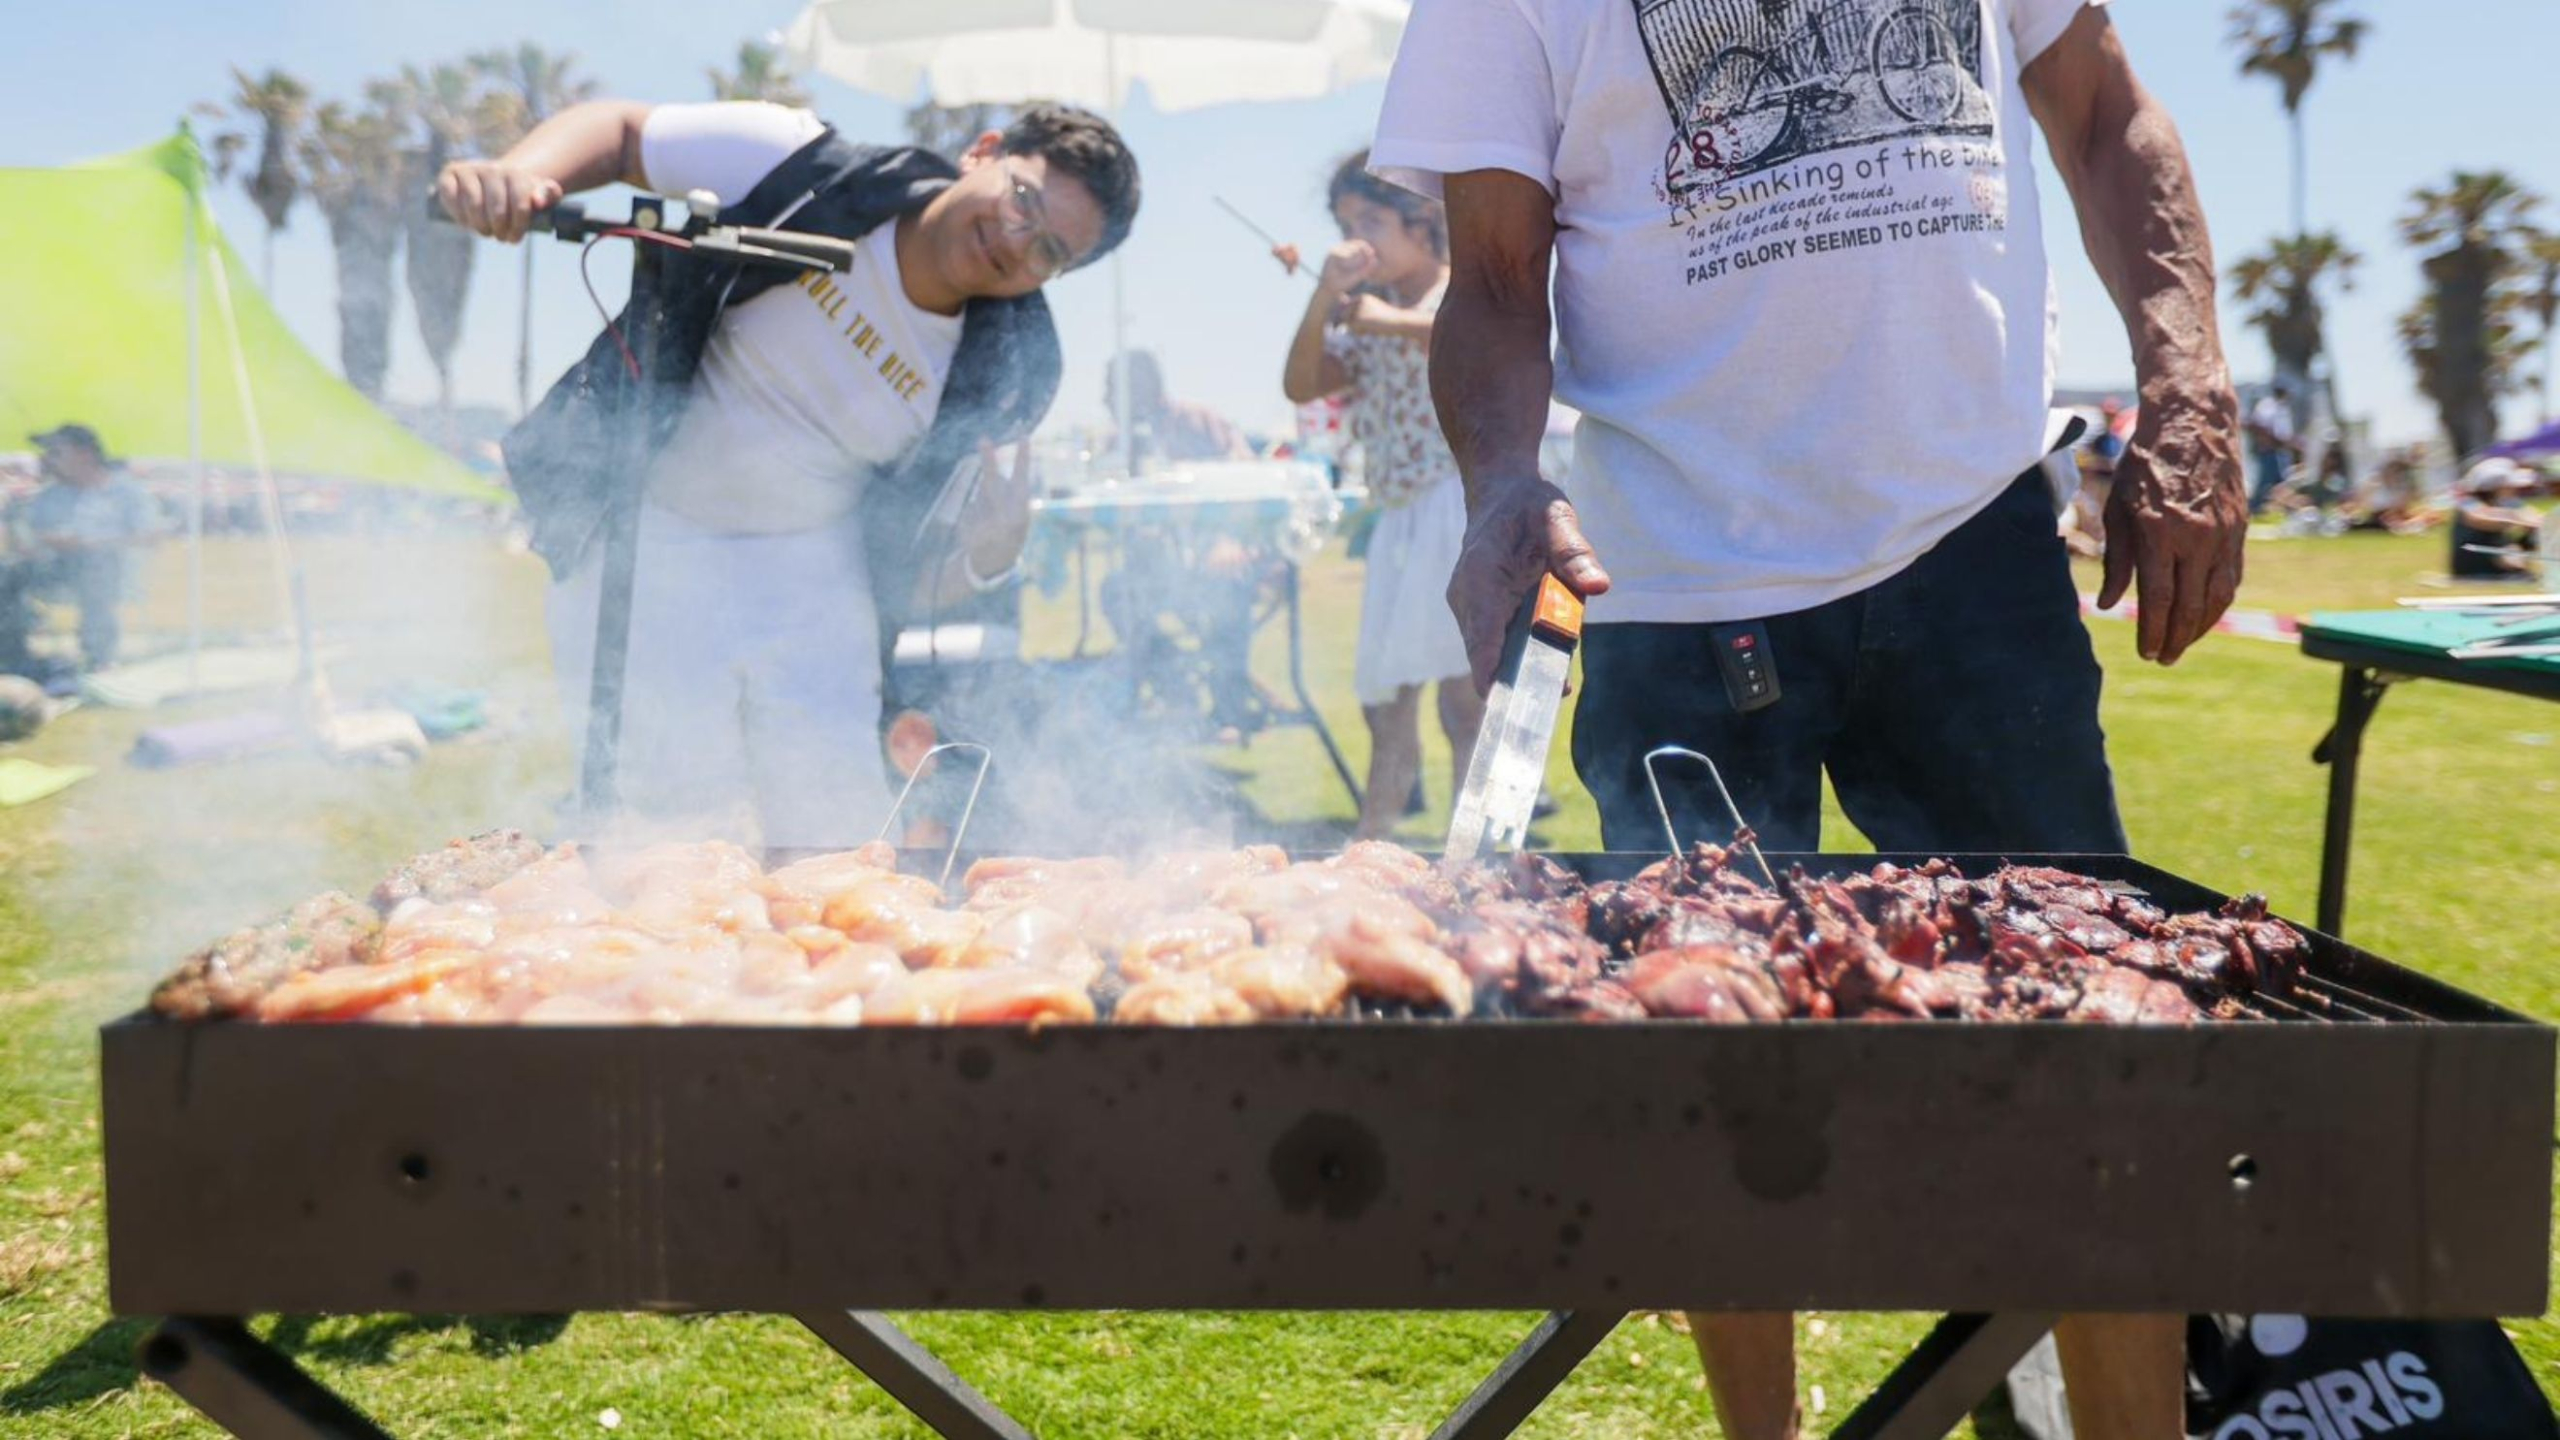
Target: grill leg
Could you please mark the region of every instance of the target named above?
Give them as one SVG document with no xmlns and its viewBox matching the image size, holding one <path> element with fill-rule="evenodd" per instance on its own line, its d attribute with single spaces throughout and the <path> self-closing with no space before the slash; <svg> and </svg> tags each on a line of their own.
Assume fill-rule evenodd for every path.
<svg viewBox="0 0 2560 1440">
<path fill-rule="evenodd" d="M 1614 1329 L 1623 1317 L 1615 1312 L 1565 1312 L 1551 1313 L 1460 1406 L 1433 1434 L 1432 1440 L 1501 1440 L 1511 1434 Z"/>
<path fill-rule="evenodd" d="M 2317 929 L 2332 936 L 2341 934 L 2350 856 L 2354 806 L 2362 737 L 2390 682 L 2366 667 L 2344 666 L 2333 729 L 2314 747 L 2313 762 L 2330 766 L 2316 922 Z"/>
<path fill-rule="evenodd" d="M 2053 1314 L 1948 1315 L 1831 1436 L 1831 1440 L 1940 1440 L 1954 1430 L 2055 1323 Z"/>
<path fill-rule="evenodd" d="M 255 1337 L 235 1318 L 173 1318 L 159 1323 L 141 1342 L 137 1356 L 141 1370 L 169 1387 L 226 1432 L 243 1440 L 391 1440 L 387 1433 L 296 1366 L 292 1360 Z"/>
<path fill-rule="evenodd" d="M 797 1316 L 799 1320 L 944 1440 L 1035 1440 L 1031 1433 L 948 1368 L 937 1357 L 878 1312 L 830 1311 Z"/>
<path fill-rule="evenodd" d="M 1293 560 L 1282 566 L 1287 633 L 1287 658 L 1291 687 L 1303 719 L 1313 730 L 1350 799 L 1355 818 L 1364 802 L 1361 788 L 1315 702 L 1304 677 L 1300 575 L 1299 566 Z"/>
</svg>

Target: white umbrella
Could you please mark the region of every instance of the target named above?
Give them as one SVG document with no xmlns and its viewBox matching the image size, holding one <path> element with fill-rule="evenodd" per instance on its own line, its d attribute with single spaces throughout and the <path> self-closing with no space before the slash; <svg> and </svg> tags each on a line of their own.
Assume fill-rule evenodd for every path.
<svg viewBox="0 0 2560 1440">
<path fill-rule="evenodd" d="M 921 90 L 940 106 L 1058 100 L 1109 113 L 1124 107 L 1131 84 L 1143 82 L 1158 109 L 1176 111 L 1223 103 L 1314 98 L 1387 75 L 1406 20 L 1408 0 L 813 0 L 783 33 L 783 47 L 798 68 L 899 100 L 912 100 Z M 1113 267 L 1115 366 L 1126 349 L 1119 256 Z M 1124 469 L 1131 440 L 1125 379 L 1118 385 Z"/>
<path fill-rule="evenodd" d="M 784 32 L 785 49 L 798 66 L 895 99 L 911 99 L 921 90 L 944 106 L 1052 99 L 1110 112 L 1123 107 L 1132 83 L 1144 82 L 1158 108 L 1170 112 L 1223 103 L 1315 98 L 1387 74 L 1406 19 L 1406 0 L 814 0 Z"/>
</svg>

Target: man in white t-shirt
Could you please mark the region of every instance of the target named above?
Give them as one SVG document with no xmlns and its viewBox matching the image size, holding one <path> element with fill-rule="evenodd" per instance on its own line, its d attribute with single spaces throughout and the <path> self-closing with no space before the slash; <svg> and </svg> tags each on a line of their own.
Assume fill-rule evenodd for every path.
<svg viewBox="0 0 2560 1440">
<path fill-rule="evenodd" d="M 1480 685 L 1490 680 L 1507 622 L 1546 571 L 1591 599 L 1574 752 L 1613 849 L 1658 846 L 1641 756 L 1669 742 L 1715 757 L 1748 822 L 1773 849 L 1817 849 L 1826 771 L 1852 821 L 1885 850 L 2123 851 L 2097 711 L 2099 677 L 2041 469 L 2054 364 L 2032 142 L 2042 127 L 2098 270 L 2124 314 L 2138 367 L 2141 415 L 2109 501 L 2104 605 L 2138 584 L 2140 654 L 2173 664 L 2232 600 L 2245 528 L 2234 400 L 2216 330 L 2211 252 L 2175 126 L 2137 81 L 2102 8 L 2070 0 L 1417 0 L 1371 150 L 1377 172 L 1446 200 L 1454 266 L 1433 349 L 1433 391 L 1468 493 L 1468 539 L 1449 589 Z M 2083 1440 L 2177 1435 L 2180 1325 L 2174 1317 L 2066 1321 L 2059 1332 Z M 1755 1440 L 1794 1434 L 1791 1331 L 1785 1315 L 1694 1316 L 1725 1434 Z M 1536 455 L 1550 395 L 1584 414 L 1563 486 L 1540 480 Z M 1684 835 L 1724 829 L 1712 787 L 1664 775 Z M 1774 699 L 1725 659 L 1748 652 L 1775 672 Z"/>
<path fill-rule="evenodd" d="M 533 213 L 569 193 L 617 181 L 672 195 L 708 190 L 735 220 L 741 201 L 777 223 L 839 234 L 858 246 L 850 271 L 755 285 L 751 271 L 699 304 L 698 349 L 678 409 L 616 412 L 595 429 L 650 423 L 655 449 L 646 471 L 617 777 L 624 811 L 664 826 L 752 838 L 785 850 L 840 846 L 872 838 L 889 805 L 880 745 L 883 669 L 879 620 L 911 599 L 955 604 L 1009 577 L 1028 529 L 1028 471 L 996 463 L 986 439 L 1021 440 L 1055 389 L 1055 336 L 1044 315 L 1017 302 L 1110 249 L 1128 231 L 1139 198 L 1135 162 L 1106 121 L 1063 106 L 1034 106 L 950 163 L 915 151 L 851 146 L 807 111 L 760 103 L 674 105 L 598 101 L 564 110 L 499 159 L 449 165 L 438 182 L 447 210 L 480 233 L 520 240 Z M 887 606 L 873 592 L 883 536 L 862 534 L 865 495 L 931 443 L 951 394 L 995 412 L 986 396 L 1007 388 L 1033 396 L 1002 413 L 1007 432 L 980 436 L 978 464 L 923 478 L 942 498 L 919 508 L 944 548 L 909 589 L 903 573 Z M 576 542 L 544 550 L 558 575 L 548 612 L 565 707 L 580 720 L 593 664 L 600 559 L 575 524 L 562 524 Z M 1027 385 L 995 374 L 1031 363 L 979 344 L 979 373 L 963 374 L 972 328 L 1005 316 L 1043 343 L 1048 372 Z M 510 463 L 522 469 L 516 442 L 614 380 L 620 357 L 602 345 L 577 371 L 510 440 Z M 590 444 L 524 446 L 524 453 L 573 466 Z M 591 531 L 592 503 L 567 509 Z"/>
</svg>

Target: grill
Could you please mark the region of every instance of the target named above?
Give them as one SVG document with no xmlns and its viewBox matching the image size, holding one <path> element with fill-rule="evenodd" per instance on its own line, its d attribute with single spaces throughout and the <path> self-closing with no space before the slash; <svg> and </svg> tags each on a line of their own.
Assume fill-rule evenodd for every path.
<svg viewBox="0 0 2560 1440">
<path fill-rule="evenodd" d="M 180 1026 L 132 1016 L 102 1029 L 111 1301 L 118 1313 L 175 1316 L 392 1310 L 475 1313 L 722 1309 L 796 1314 L 949 1436 L 1024 1434 L 868 1309 L 1548 1309 L 1560 1312 L 1441 1431 L 1450 1437 L 1503 1435 L 1630 1309 L 1921 1309 L 1958 1312 L 1839 1435 L 1942 1434 L 2056 1313 L 2250 1311 L 2421 1318 L 2540 1313 L 2548 1270 L 2554 1069 L 2552 1030 L 2317 934 L 2303 987 L 2228 1021 L 2186 1027 L 1822 1022 L 1761 1026 L 1426 1019 L 1403 1015 L 1200 1030 L 1098 1027 L 1026 1030 Z M 327 1397 L 231 1321 L 167 1324 L 145 1345 L 145 1364 L 242 1435 L 258 1405 L 321 1405 Z M 2222 896 L 2122 857 L 2023 857 L 2140 888 L 2168 909 L 2211 909 Z M 1596 880 L 1630 874 L 1646 855 L 1558 856 Z M 1797 856 L 1816 874 L 1866 868 L 1877 856 Z"/>
</svg>

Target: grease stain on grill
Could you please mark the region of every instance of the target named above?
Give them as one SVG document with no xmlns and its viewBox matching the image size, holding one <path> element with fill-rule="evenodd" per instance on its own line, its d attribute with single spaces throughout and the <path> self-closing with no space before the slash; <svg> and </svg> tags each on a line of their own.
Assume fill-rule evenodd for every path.
<svg viewBox="0 0 2560 1440">
<path fill-rule="evenodd" d="M 1732 1148 L 1735 1179 L 1754 1198 L 1776 1204 L 1800 1199 L 1819 1191 L 1833 1158 L 1827 1129 L 1836 1104 L 1828 1086 L 1805 1084 L 1786 1067 L 1774 1074 L 1763 1068 L 1729 1062 L 1719 1066 L 1713 1100 L 1718 1125 Z"/>
<path fill-rule="evenodd" d="M 389 1286 L 395 1293 L 405 1296 L 414 1295 L 419 1281 L 414 1271 L 401 1269 L 393 1272 L 389 1277 Z"/>
<path fill-rule="evenodd" d="M 1269 1173 L 1285 1208 L 1295 1214 L 1318 1208 L 1328 1220 L 1351 1220 L 1367 1210 L 1385 1190 L 1387 1160 L 1383 1147 L 1368 1126 L 1354 1117 L 1332 1112 L 1310 1112 L 1283 1134 L 1271 1151 Z"/>
<path fill-rule="evenodd" d="M 426 1199 L 437 1190 L 435 1166 L 427 1154 L 419 1150 L 402 1150 L 392 1162 L 392 1181 L 397 1190 L 414 1199 Z"/>
<path fill-rule="evenodd" d="M 956 1071 L 962 1079 L 973 1082 L 984 1081 L 992 1075 L 994 1067 L 994 1056 L 988 1047 L 981 1045 L 970 1045 L 960 1050 L 956 1064 Z"/>
<path fill-rule="evenodd" d="M 1025 1286 L 1021 1293 L 1021 1299 L 1027 1307 L 1039 1307 L 1045 1302 L 1046 1294 L 1044 1287 L 1036 1282 Z"/>
</svg>

